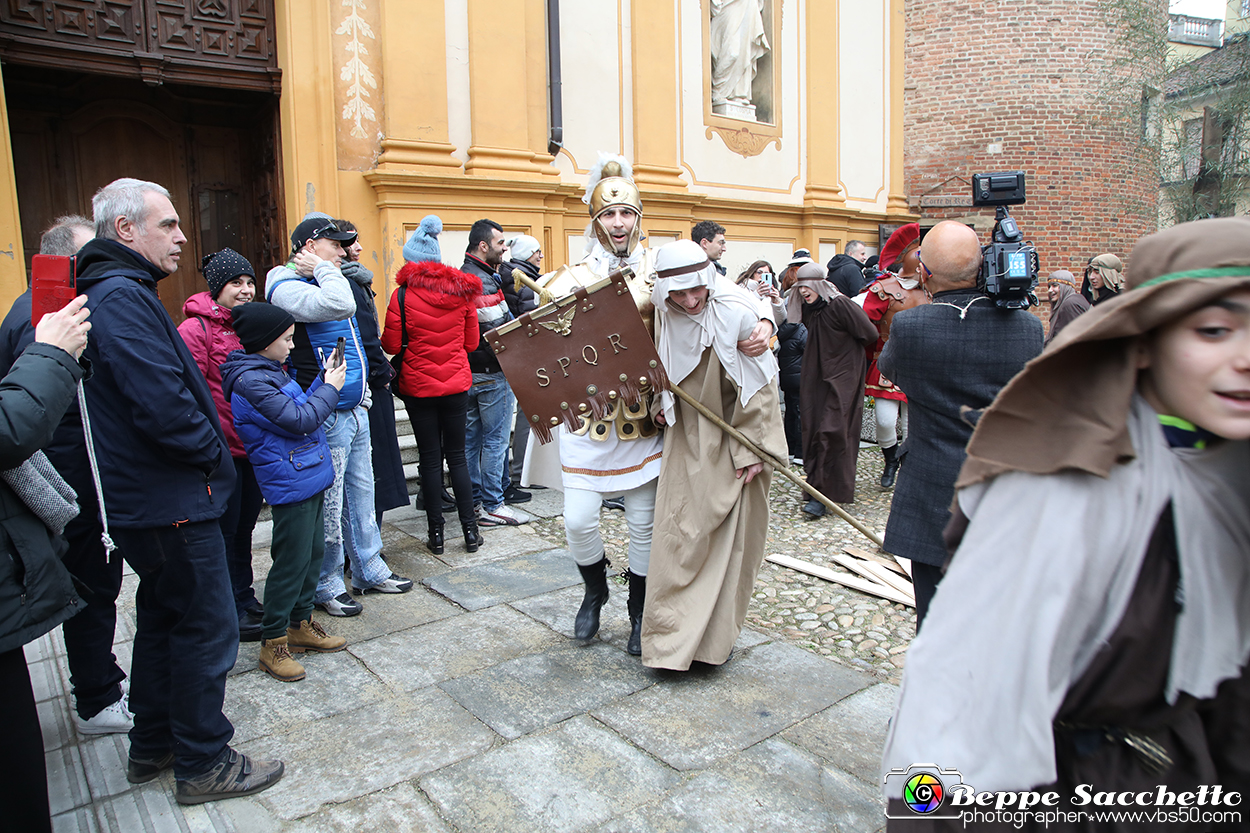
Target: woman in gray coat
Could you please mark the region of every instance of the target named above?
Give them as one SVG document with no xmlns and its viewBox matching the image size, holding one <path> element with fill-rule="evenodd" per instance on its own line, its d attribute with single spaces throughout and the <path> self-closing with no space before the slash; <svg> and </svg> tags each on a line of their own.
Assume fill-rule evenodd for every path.
<svg viewBox="0 0 1250 833">
<path fill-rule="evenodd" d="M 0 757 L 0 801 L 6 825 L 21 831 L 51 831 L 51 825 L 42 739 L 36 707 L 22 646 L 51 630 L 77 612 L 83 604 L 75 592 L 70 577 L 59 559 L 67 547 L 60 533 L 78 510 L 73 493 L 38 450 L 50 441 L 54 431 L 75 396 L 77 383 L 84 373 L 77 360 L 87 342 L 86 296 L 80 296 L 63 310 L 43 317 L 36 329 L 36 341 L 27 348 L 0 382 L 0 653 L 0 712 L 6 716 L 7 753 Z"/>
</svg>

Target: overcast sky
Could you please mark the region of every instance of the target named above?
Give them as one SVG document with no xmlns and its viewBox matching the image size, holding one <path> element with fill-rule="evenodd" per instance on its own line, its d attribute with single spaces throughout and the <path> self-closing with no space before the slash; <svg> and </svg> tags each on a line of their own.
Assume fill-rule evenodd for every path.
<svg viewBox="0 0 1250 833">
<path fill-rule="evenodd" d="M 1171 0 L 1170 11 L 1177 14 L 1184 14 L 1196 17 L 1213 18 L 1223 19 L 1226 7 L 1226 0 Z"/>
</svg>

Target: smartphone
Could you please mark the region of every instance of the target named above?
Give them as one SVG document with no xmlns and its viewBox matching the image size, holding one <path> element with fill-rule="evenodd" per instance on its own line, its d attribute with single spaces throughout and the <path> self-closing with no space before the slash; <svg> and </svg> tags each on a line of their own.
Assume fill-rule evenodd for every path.
<svg viewBox="0 0 1250 833">
<path fill-rule="evenodd" d="M 345 337 L 339 337 L 330 358 L 330 368 L 336 368 L 344 363 L 345 349 Z"/>
<path fill-rule="evenodd" d="M 36 326 L 45 314 L 59 311 L 77 296 L 75 276 L 76 256 L 60 256 L 36 254 L 33 258 L 31 284 L 32 310 L 32 326 Z"/>
</svg>

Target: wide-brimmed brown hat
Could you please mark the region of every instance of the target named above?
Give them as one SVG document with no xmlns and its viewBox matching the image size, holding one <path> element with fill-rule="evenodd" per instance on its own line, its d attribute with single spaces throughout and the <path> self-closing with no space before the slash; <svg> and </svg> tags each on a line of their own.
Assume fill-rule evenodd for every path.
<svg viewBox="0 0 1250 833">
<path fill-rule="evenodd" d="M 1114 465 L 1135 455 L 1127 430 L 1127 418 L 1138 375 L 1135 346 L 1139 336 L 1206 305 L 1235 290 L 1250 288 L 1250 218 L 1217 218 L 1179 225 L 1141 239 L 1133 249 L 1124 292 L 1075 319 L 1002 390 L 977 423 L 957 486 L 963 487 L 1014 469 L 1043 475 L 1073 468 L 1106 477 Z"/>
</svg>

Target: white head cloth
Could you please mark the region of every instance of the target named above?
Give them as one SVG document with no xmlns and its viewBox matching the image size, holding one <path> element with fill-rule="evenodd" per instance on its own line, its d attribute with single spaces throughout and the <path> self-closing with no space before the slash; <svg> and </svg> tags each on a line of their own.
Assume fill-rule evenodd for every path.
<svg viewBox="0 0 1250 833">
<path fill-rule="evenodd" d="M 710 346 L 715 350 L 721 366 L 739 388 L 741 405 L 746 405 L 753 395 L 772 381 L 778 374 L 776 359 L 770 350 L 753 359 L 738 351 L 737 342 L 748 337 L 760 320 L 760 307 L 753 295 L 717 273 L 701 247 L 692 241 L 680 240 L 661 246 L 656 257 L 657 280 L 652 297 L 655 307 L 658 353 L 670 380 L 678 385 L 696 369 L 706 348 Z M 708 287 L 707 302 L 699 313 L 691 316 L 669 301 L 668 292 L 701 287 Z M 664 393 L 661 401 L 671 425 L 674 418 L 672 393 Z"/>
<path fill-rule="evenodd" d="M 1221 681 L 1239 676 L 1250 652 L 1250 443 L 1223 441 L 1205 450 L 1168 448 L 1154 410 L 1135 395 L 1127 426 L 1137 458 L 1115 466 L 1107 478 L 1076 470 L 1042 476 L 1015 470 L 958 491 L 957 498 L 970 523 L 920 632 L 908 651 L 907 667 L 884 755 L 883 772 L 924 761 L 960 769 L 964 781 L 979 791 L 1028 790 L 1057 778 L 1052 722 L 1068 693 L 1121 622 L 1161 511 L 1172 503 L 1184 603 L 1177 619 L 1165 696 L 1173 704 L 1182 691 L 1200 699 L 1211 698 Z M 901 789 L 895 778 L 887 797 L 898 797 Z M 1043 504 L 1045 513 L 1021 510 Z"/>
</svg>

